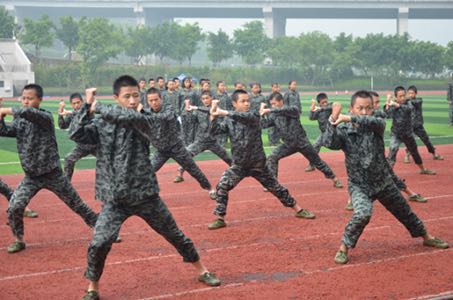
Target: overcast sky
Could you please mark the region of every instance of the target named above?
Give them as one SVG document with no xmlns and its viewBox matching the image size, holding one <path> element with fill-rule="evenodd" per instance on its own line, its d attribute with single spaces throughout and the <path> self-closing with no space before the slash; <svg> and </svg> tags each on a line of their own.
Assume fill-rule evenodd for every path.
<svg viewBox="0 0 453 300">
<path fill-rule="evenodd" d="M 297 36 L 303 32 L 318 31 L 324 32 L 333 37 L 337 36 L 341 32 L 355 36 L 364 36 L 369 33 L 373 33 L 396 34 L 396 20 L 360 20 L 338 19 L 288 19 L 286 27 L 287 35 L 293 36 Z M 414 39 L 431 41 L 445 46 L 449 41 L 453 41 L 453 20 L 409 20 L 409 35 Z M 236 28 L 240 28 L 244 24 L 251 21 L 253 19 L 175 19 L 181 23 L 190 22 L 188 23 L 198 22 L 204 31 L 217 32 L 220 28 L 231 36 Z"/>
</svg>

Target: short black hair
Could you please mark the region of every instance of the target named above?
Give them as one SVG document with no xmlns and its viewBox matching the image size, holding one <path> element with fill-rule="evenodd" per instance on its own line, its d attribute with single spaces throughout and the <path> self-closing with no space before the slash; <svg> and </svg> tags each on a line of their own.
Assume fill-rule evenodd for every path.
<svg viewBox="0 0 453 300">
<path fill-rule="evenodd" d="M 180 81 L 178 77 L 175 77 L 171 80 L 175 81 L 178 80 L 176 81 Z"/>
<path fill-rule="evenodd" d="M 318 93 L 316 97 L 317 102 L 320 103 L 322 100 L 327 99 L 328 99 L 328 98 L 327 94 L 322 92 L 323 93 Z"/>
<path fill-rule="evenodd" d="M 408 87 L 407 91 L 411 90 L 415 92 L 417 95 L 418 91 L 415 85 L 412 85 Z"/>
<path fill-rule="evenodd" d="M 122 87 L 137 87 L 138 89 L 138 84 L 137 80 L 133 77 L 129 75 L 122 75 L 115 80 L 113 86 L 113 94 L 117 96 L 118 96 L 120 91 Z"/>
<path fill-rule="evenodd" d="M 244 89 L 240 89 L 238 90 L 237 90 L 233 93 L 231 97 L 232 99 L 232 101 L 237 102 L 237 101 L 239 97 L 239 95 L 245 94 L 248 95 L 247 91 L 243 90 Z"/>
<path fill-rule="evenodd" d="M 369 91 L 370 94 L 375 97 L 379 97 L 379 94 L 375 91 Z"/>
<path fill-rule="evenodd" d="M 235 87 L 240 84 L 240 85 L 245 86 L 245 84 L 244 83 L 240 81 L 236 81 L 234 84 Z"/>
<path fill-rule="evenodd" d="M 154 81 L 154 78 L 150 78 L 149 77 L 148 82 L 153 81 Z"/>
<path fill-rule="evenodd" d="M 72 93 L 69 98 L 70 103 L 72 103 L 72 100 L 75 99 L 79 99 L 83 101 L 83 98 L 81 94 L 76 92 L 77 93 Z"/>
<path fill-rule="evenodd" d="M 200 98 L 205 95 L 207 95 L 212 98 L 212 95 L 210 91 L 203 91 L 200 96 Z"/>
<path fill-rule="evenodd" d="M 368 91 L 364 90 L 359 90 L 354 93 L 351 98 L 351 107 L 354 106 L 355 103 L 357 98 L 369 98 L 371 102 L 372 105 L 373 101 L 372 96 Z"/>
<path fill-rule="evenodd" d="M 274 99 L 278 101 L 282 101 L 284 99 L 282 94 L 278 92 L 273 93 L 271 94 L 269 99 L 272 100 Z"/>
<path fill-rule="evenodd" d="M 271 87 L 273 86 L 277 86 L 281 85 L 277 82 L 273 82 L 271 85 Z"/>
<path fill-rule="evenodd" d="M 158 94 L 160 99 L 162 99 L 160 90 L 156 88 L 152 87 L 148 89 L 146 93 L 146 95 L 154 94 Z"/>
<path fill-rule="evenodd" d="M 146 82 L 146 79 L 143 77 L 142 76 L 139 80 L 139 82 L 144 81 Z"/>
<path fill-rule="evenodd" d="M 157 79 L 157 81 L 162 80 L 160 79 L 165 80 L 164 77 L 160 76 L 158 76 Z"/>
<path fill-rule="evenodd" d="M 402 86 L 397 86 L 394 90 L 394 95 L 396 96 L 399 91 L 406 91 L 406 89 Z"/>
<path fill-rule="evenodd" d="M 289 80 L 288 86 L 292 84 L 294 82 L 296 82 L 296 80 L 291 80 L 290 82 Z"/>
<path fill-rule="evenodd" d="M 220 80 L 216 82 L 216 86 L 217 88 L 220 84 L 225 83 L 223 80 Z"/>
<path fill-rule="evenodd" d="M 36 84 L 28 84 L 24 86 L 23 90 L 35 90 L 35 92 L 38 98 L 42 99 L 44 94 L 43 93 L 43 89 L 40 85 Z"/>
</svg>

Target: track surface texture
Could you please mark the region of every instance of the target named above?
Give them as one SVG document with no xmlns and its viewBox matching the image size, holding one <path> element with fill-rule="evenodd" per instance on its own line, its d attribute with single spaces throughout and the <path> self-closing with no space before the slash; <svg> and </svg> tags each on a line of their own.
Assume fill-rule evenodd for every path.
<svg viewBox="0 0 453 300">
<path fill-rule="evenodd" d="M 348 196 L 346 188 L 336 189 L 319 171 L 304 173 L 307 162 L 299 153 L 281 161 L 279 179 L 303 207 L 316 213 L 316 220 L 296 219 L 291 209 L 285 208 L 270 193 L 266 193 L 254 179 L 245 179 L 231 192 L 227 219 L 228 227 L 210 232 L 206 225 L 214 219 L 212 212 L 215 202 L 209 199 L 208 194 L 186 173 L 184 183 L 173 184 L 177 164 L 167 164 L 157 173 L 162 195 L 180 227 L 195 243 L 205 264 L 222 279 L 222 287 L 210 288 L 198 282 L 195 271 L 189 264 L 185 264 L 174 249 L 137 217 L 128 218 L 121 229 L 122 243 L 113 245 L 100 283 L 102 299 L 161 299 L 170 298 L 193 299 L 422 299 L 453 297 L 453 249 L 441 250 L 423 247 L 421 239 L 412 239 L 407 231 L 376 201 L 374 205 L 374 214 L 356 248 L 350 251 L 350 263 L 343 266 L 335 265 L 333 258 L 338 248 L 344 227 L 352 214 L 344 209 Z M 77 215 L 73 213 L 51 192 L 43 190 L 32 200 L 30 207 L 40 213 L 38 219 L 25 219 L 26 250 L 16 254 L 7 254 L 6 248 L 12 240 L 6 214 L 7 201 L 0 200 L 0 299 L 80 299 L 87 285 L 83 275 L 91 232 Z M 424 147 L 419 147 L 426 167 L 437 170 L 438 176 L 419 175 L 416 165 L 401 163 L 404 151 L 400 150 L 395 170 L 411 188 L 429 199 L 427 204 L 410 203 L 411 207 L 424 222 L 431 233 L 453 244 L 453 145 L 438 146 L 438 152 L 444 156 L 445 161 L 434 161 Z M 94 200 L 94 170 L 77 171 L 72 182 L 85 201 L 96 210 L 100 210 L 100 203 Z M 320 153 L 345 185 L 347 185 L 343 152 Z M 227 166 L 221 161 L 201 161 L 199 165 L 214 185 Z M 6 182 L 15 187 L 23 176 L 1 176 Z"/>
</svg>

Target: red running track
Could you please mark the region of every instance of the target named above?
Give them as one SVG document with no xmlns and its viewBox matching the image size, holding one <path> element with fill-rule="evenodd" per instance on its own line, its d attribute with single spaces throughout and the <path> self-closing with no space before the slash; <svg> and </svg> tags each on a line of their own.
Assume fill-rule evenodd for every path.
<svg viewBox="0 0 453 300">
<path fill-rule="evenodd" d="M 348 196 L 345 188 L 338 190 L 319 172 L 305 173 L 306 160 L 300 155 L 294 155 L 281 161 L 279 179 L 303 206 L 317 214 L 316 220 L 295 219 L 292 209 L 284 208 L 270 193 L 264 193 L 258 183 L 252 179 L 247 179 L 231 192 L 226 228 L 209 232 L 206 225 L 213 220 L 212 210 L 215 204 L 191 177 L 186 176 L 186 181 L 178 184 L 172 183 L 176 168 L 176 164 L 167 164 L 158 174 L 162 197 L 166 202 L 182 230 L 194 241 L 206 265 L 224 281 L 221 287 L 209 288 L 197 282 L 195 273 L 190 265 L 184 264 L 173 248 L 137 217 L 126 220 L 121 231 L 123 242 L 115 245 L 109 255 L 101 283 L 101 299 L 160 299 L 164 298 L 209 299 L 375 299 L 445 298 L 453 297 L 453 249 L 439 250 L 423 247 L 420 239 L 412 239 L 402 226 L 377 202 L 374 207 L 374 215 L 355 249 L 350 252 L 351 263 L 342 267 L 332 261 L 350 214 L 344 209 Z M 86 262 L 86 249 L 92 234 L 84 223 L 50 192 L 42 190 L 31 202 L 30 207 L 40 213 L 39 219 L 25 219 L 27 250 L 16 254 L 8 254 L 5 249 L 12 239 L 6 220 L 6 200 L 0 202 L 0 299 L 80 299 L 87 285 L 83 275 Z M 396 166 L 396 172 L 405 179 L 411 188 L 429 199 L 427 204 L 411 203 L 412 208 L 424 221 L 430 232 L 453 244 L 453 145 L 438 146 L 439 153 L 445 156 L 445 161 L 433 161 L 425 148 L 419 147 L 426 166 L 437 170 L 438 176 L 418 175 L 416 165 L 401 163 L 403 150 Z M 100 204 L 94 200 L 94 170 L 76 171 L 73 184 L 88 204 L 98 210 Z M 341 180 L 346 183 L 345 170 L 341 151 L 321 154 Z M 226 166 L 222 161 L 205 161 L 199 163 L 212 183 L 216 182 Z M 20 180 L 21 176 L 3 176 L 4 180 L 15 187 Z"/>
</svg>

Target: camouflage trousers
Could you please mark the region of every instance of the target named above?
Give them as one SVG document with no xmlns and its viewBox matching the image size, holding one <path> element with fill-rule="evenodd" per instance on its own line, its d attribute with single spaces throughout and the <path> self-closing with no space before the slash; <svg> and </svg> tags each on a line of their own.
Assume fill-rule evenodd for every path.
<svg viewBox="0 0 453 300">
<path fill-rule="evenodd" d="M 124 204 L 110 202 L 104 203 L 95 226 L 93 238 L 89 245 L 87 259 L 87 268 L 84 276 L 91 281 L 99 281 L 102 274 L 106 258 L 111 248 L 119 233 L 122 223 L 131 216 L 138 216 L 148 223 L 151 228 L 166 239 L 169 243 L 173 245 L 182 257 L 184 262 L 196 262 L 200 259 L 192 241 L 179 229 L 173 217 L 159 195 L 154 196 L 137 202 Z M 140 245 L 141 249 L 146 245 Z"/>
<path fill-rule="evenodd" d="M 383 188 L 378 194 L 370 196 L 360 188 L 353 185 L 349 186 L 350 197 L 351 197 L 354 210 L 353 214 L 349 222 L 346 226 L 342 241 L 348 248 L 354 248 L 365 227 L 369 222 L 372 216 L 373 202 L 376 198 L 390 213 L 392 213 L 399 222 L 403 224 L 410 233 L 412 237 L 420 237 L 426 234 L 426 230 L 423 223 L 411 209 L 407 202 L 401 194 L 397 187 L 392 183 Z"/>
<path fill-rule="evenodd" d="M 0 179 L 0 194 L 2 194 L 8 201 L 10 200 L 12 196 L 14 191 L 5 183 Z"/>
<path fill-rule="evenodd" d="M 275 177 L 279 176 L 278 175 L 278 163 L 280 159 L 284 158 L 293 154 L 297 152 L 301 153 L 306 159 L 325 175 L 325 177 L 331 179 L 335 178 L 335 175 L 329 166 L 321 159 L 319 155 L 311 144 L 308 144 L 303 147 L 291 147 L 285 144 L 281 144 L 274 149 L 267 159 L 267 165 L 270 170 Z"/>
<path fill-rule="evenodd" d="M 414 127 L 414 138 L 415 136 L 415 135 L 419 137 L 422 142 L 424 143 L 427 148 L 429 153 L 434 154 L 435 152 L 435 148 L 431 142 L 427 133 L 422 124 L 418 126 Z M 406 153 L 408 153 L 409 152 L 407 148 L 406 149 Z"/>
<path fill-rule="evenodd" d="M 97 218 L 97 214 L 85 204 L 62 171 L 59 168 L 46 174 L 36 177 L 32 177 L 26 174 L 15 191 L 10 201 L 8 212 L 9 224 L 15 237 L 22 237 L 24 234 L 24 228 L 23 217 L 24 211 L 33 196 L 42 189 L 48 189 L 54 193 L 72 210 L 80 216 L 89 227 L 94 227 Z"/>
<path fill-rule="evenodd" d="M 277 145 L 280 141 L 280 135 L 277 128 L 273 126 L 267 129 L 268 136 L 268 140 L 270 145 Z"/>
<path fill-rule="evenodd" d="M 173 146 L 169 149 L 162 150 L 158 150 L 152 154 L 151 158 L 151 162 L 154 172 L 157 172 L 170 158 L 174 159 L 177 163 L 193 177 L 197 180 L 202 188 L 206 190 L 210 190 L 212 186 L 209 181 L 200 169 L 196 164 L 191 154 L 187 150 L 184 146 L 182 142 L 179 142 Z"/>
<path fill-rule="evenodd" d="M 64 164 L 64 172 L 70 181 L 72 180 L 75 164 L 78 160 L 91 154 L 91 155 L 96 156 L 96 150 L 97 146 L 95 145 L 85 145 L 77 144 L 75 148 L 65 157 Z"/>
<path fill-rule="evenodd" d="M 203 151 L 209 150 L 220 158 L 226 163 L 230 166 L 232 164 L 232 160 L 228 153 L 227 152 L 223 147 L 219 145 L 217 141 L 206 142 L 202 142 L 196 141 L 195 142 L 191 144 L 186 148 L 189 153 L 194 157 L 200 153 L 205 152 Z M 181 167 L 178 170 L 182 172 L 185 170 Z"/>
<path fill-rule="evenodd" d="M 393 168 L 396 161 L 396 157 L 401 143 L 405 144 L 408 151 L 413 158 L 415 163 L 418 165 L 423 164 L 422 159 L 418 151 L 417 145 L 415 139 L 413 135 L 407 136 L 398 136 L 391 132 L 390 139 L 389 152 L 387 158 L 388 161 Z"/>
<path fill-rule="evenodd" d="M 265 188 L 280 200 L 284 207 L 294 207 L 296 203 L 295 199 L 289 194 L 288 189 L 280 184 L 267 167 L 263 166 L 257 166 L 253 168 L 244 168 L 234 164 L 224 172 L 217 185 L 217 202 L 216 207 L 214 210 L 214 215 L 225 217 L 228 203 L 228 192 L 238 185 L 240 181 L 246 177 L 253 177 Z"/>
<path fill-rule="evenodd" d="M 189 145 L 193 143 L 195 139 L 197 125 L 194 120 L 194 115 L 190 114 L 183 114 L 181 115 L 182 123 L 182 132 L 183 140 L 185 145 Z"/>
</svg>

